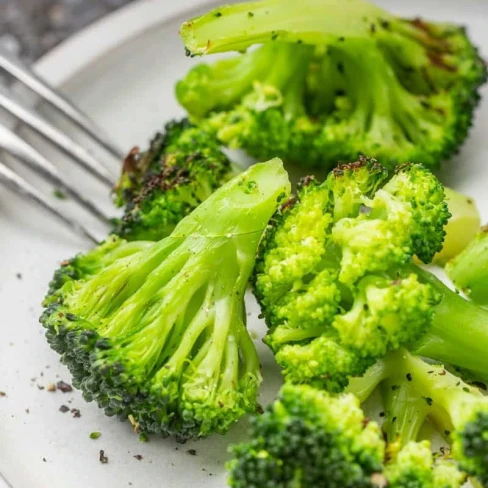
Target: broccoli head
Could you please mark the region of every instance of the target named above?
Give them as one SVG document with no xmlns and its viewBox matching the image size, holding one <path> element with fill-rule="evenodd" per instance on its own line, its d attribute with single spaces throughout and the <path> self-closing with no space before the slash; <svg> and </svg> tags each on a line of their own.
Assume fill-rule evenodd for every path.
<svg viewBox="0 0 488 488">
<path fill-rule="evenodd" d="M 343 394 L 336 396 L 310 386 L 284 384 L 277 399 L 268 407 L 263 415 L 251 418 L 250 441 L 231 447 L 233 458 L 227 465 L 229 472 L 229 485 L 234 488 L 310 488 L 321 487 L 378 488 L 387 486 L 393 488 L 460 488 L 465 481 L 465 477 L 450 460 L 442 458 L 434 459 L 429 442 L 410 442 L 391 458 L 386 455 L 384 442 L 379 426 L 365 417 L 360 407 L 358 398 L 351 394 Z"/>
<path fill-rule="evenodd" d="M 254 345 L 245 326 L 244 292 L 254 265 L 256 249 L 263 230 L 282 198 L 289 193 L 289 182 L 280 160 L 255 165 L 220 188 L 179 223 L 171 235 L 157 242 L 127 241 L 113 235 L 97 248 L 66 263 L 56 273 L 44 303 L 45 310 L 41 318 L 49 342 L 72 372 L 75 386 L 81 389 L 86 400 L 95 400 L 109 415 L 117 414 L 129 419 L 142 431 L 174 435 L 180 440 L 205 436 L 214 432 L 222 433 L 243 414 L 257 410 L 257 391 L 261 378 L 259 362 Z"/>
<path fill-rule="evenodd" d="M 449 217 L 442 187 L 432 173 L 421 166 L 413 164 L 401 164 L 389 180 L 385 168 L 373 160 L 362 158 L 359 162 L 337 167 L 322 184 L 309 177 L 303 181 L 297 195 L 284 204 L 272 219 L 261 243 L 253 279 L 255 292 L 269 327 L 265 341 L 273 350 L 288 379 L 298 383 L 307 382 L 340 391 L 347 383 L 349 376 L 358 376 L 390 350 L 414 343 L 427 331 L 433 314 L 433 306 L 438 300 L 437 293 L 427 284 L 423 284 L 407 266 L 415 254 L 427 263 L 442 246 L 443 226 Z"/>
<path fill-rule="evenodd" d="M 245 50 L 255 44 L 262 44 L 257 49 L 213 64 L 196 66 L 177 85 L 176 92 L 178 99 L 193 120 L 214 133 L 224 145 L 242 148 L 259 159 L 277 156 L 304 165 L 331 168 L 337 160 L 355 161 L 360 153 L 378 158 L 389 167 L 403 161 L 416 161 L 432 168 L 456 152 L 466 137 L 479 99 L 478 89 L 487 79 L 486 66 L 462 26 L 397 17 L 363 0 L 265 0 L 221 7 L 182 24 L 181 33 L 188 54 L 196 55 Z"/>
<path fill-rule="evenodd" d="M 190 124 L 187 119 L 166 124 L 163 132 L 158 132 L 152 140 L 149 149 L 142 154 L 135 147 L 124 161 L 121 177 L 115 190 L 115 203 L 124 207 L 124 216 L 116 222 L 115 233 L 127 240 L 158 240 L 170 234 L 180 220 L 187 215 L 224 183 L 237 173 L 223 152 L 214 136 Z"/>
<path fill-rule="evenodd" d="M 260 416 L 252 418 L 249 442 L 232 447 L 233 460 L 228 463 L 230 474 L 229 485 L 234 488 L 255 488 L 265 486 L 271 488 L 309 488 L 321 486 L 344 488 L 372 488 L 375 475 L 381 473 L 384 454 L 384 447 L 379 428 L 374 422 L 367 422 L 357 400 L 353 395 L 334 397 L 324 392 L 305 385 L 300 386 L 284 385 L 277 400 Z"/>
</svg>

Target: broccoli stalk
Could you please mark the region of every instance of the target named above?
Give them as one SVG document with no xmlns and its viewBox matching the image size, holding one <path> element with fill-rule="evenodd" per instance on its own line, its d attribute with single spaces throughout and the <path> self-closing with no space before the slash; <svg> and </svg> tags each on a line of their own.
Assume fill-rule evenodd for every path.
<svg viewBox="0 0 488 488">
<path fill-rule="evenodd" d="M 417 357 L 404 352 L 391 357 L 389 367 L 391 371 L 397 371 L 411 376 L 411 385 L 419 397 L 423 398 L 427 409 L 427 415 L 433 419 L 440 431 L 452 439 L 452 454 L 464 471 L 477 478 L 484 487 L 488 484 L 488 399 L 477 388 L 471 387 L 452 374 L 446 371 L 442 365 L 432 365 Z"/>
<path fill-rule="evenodd" d="M 293 162 L 328 169 L 338 160 L 353 161 L 361 154 L 369 154 L 392 166 L 402 161 L 419 161 L 428 166 L 435 166 L 455 152 L 466 137 L 479 96 L 477 90 L 486 79 L 486 67 L 461 26 L 400 18 L 362 0 L 306 0 L 302 3 L 291 0 L 265 0 L 221 7 L 182 24 L 181 33 L 188 55 L 199 55 L 231 51 L 243 51 L 258 43 L 261 47 L 232 59 L 193 68 L 177 86 L 177 97 L 193 120 L 214 133 L 224 145 L 243 148 L 253 156 L 261 159 L 277 155 Z M 290 112 L 287 100 L 291 96 L 294 110 Z M 271 94 L 266 103 L 256 103 L 266 97 L 263 93 Z"/>
<path fill-rule="evenodd" d="M 81 389 L 87 400 L 95 400 L 109 415 L 116 414 L 129 419 L 142 431 L 176 435 L 179 440 L 225 432 L 242 414 L 258 409 L 256 397 L 261 378 L 259 363 L 254 345 L 245 326 L 244 292 L 254 265 L 256 249 L 267 222 L 281 199 L 288 194 L 290 184 L 281 162 L 277 160 L 254 166 L 219 189 L 179 223 L 170 236 L 156 243 L 128 242 L 113 236 L 99 247 L 64 264 L 53 279 L 41 321 L 46 328 L 48 341 L 61 355 L 73 374 L 75 386 Z"/>
<path fill-rule="evenodd" d="M 416 266 L 412 266 L 420 281 L 430 285 L 438 295 L 440 299 L 439 303 L 435 306 L 431 324 L 427 332 L 418 343 L 413 346 L 414 353 L 469 370 L 483 379 L 488 377 L 488 359 L 485 353 L 488 347 L 488 311 L 481 308 L 463 298 L 449 288 L 433 274 Z"/>
<path fill-rule="evenodd" d="M 448 262 L 445 269 L 448 276 L 453 282 L 457 289 L 463 292 L 476 303 L 485 307 L 488 305 L 488 227 L 483 227 L 479 233 L 475 236 L 463 251 Z"/>
</svg>

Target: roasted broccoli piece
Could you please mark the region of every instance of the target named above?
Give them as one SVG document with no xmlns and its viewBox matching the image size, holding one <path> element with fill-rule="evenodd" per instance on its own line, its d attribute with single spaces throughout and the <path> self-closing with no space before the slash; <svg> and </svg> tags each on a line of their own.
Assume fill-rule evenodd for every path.
<svg viewBox="0 0 488 488">
<path fill-rule="evenodd" d="M 471 298 L 476 303 L 484 307 L 488 306 L 488 227 L 484 226 L 462 252 L 447 263 L 446 268 L 446 272 L 455 285 L 457 289 L 463 292 Z"/>
<path fill-rule="evenodd" d="M 201 129 L 193 126 L 187 119 L 166 124 L 163 132 L 158 132 L 152 140 L 147 151 L 140 153 L 138 148 L 134 148 L 124 161 L 121 177 L 115 190 L 115 204 L 124 207 L 124 216 L 116 222 L 115 233 L 127 240 L 159 240 L 171 233 L 177 224 L 181 220 L 230 178 L 238 173 L 221 149 L 215 137 Z"/>
<path fill-rule="evenodd" d="M 414 255 L 427 264 L 442 247 L 445 224 L 449 217 L 442 186 L 434 175 L 420 165 L 400 164 L 389 180 L 384 168 L 374 161 L 363 158 L 359 162 L 337 167 L 322 184 L 309 177 L 303 181 L 297 195 L 284 204 L 271 220 L 259 249 L 253 280 L 255 293 L 269 328 L 265 341 L 272 349 L 288 380 L 298 383 L 308 383 L 341 392 L 351 376 L 359 376 L 377 359 L 402 346 L 418 354 L 469 370 L 482 379 L 488 377 L 488 358 L 485 352 L 488 348 L 488 312 L 452 291 L 431 273 L 413 264 Z"/>
<path fill-rule="evenodd" d="M 380 475 L 383 469 L 384 447 L 379 427 L 374 423 L 366 420 L 357 400 L 353 395 L 345 395 L 336 398 L 323 391 L 307 386 L 284 385 L 281 390 L 278 399 L 260 416 L 254 417 L 251 422 L 250 441 L 232 447 L 233 458 L 227 466 L 230 472 L 229 485 L 234 488 L 291 488 L 295 487 L 310 488 L 322 486 L 332 488 L 374 487 L 374 477 Z"/>
<path fill-rule="evenodd" d="M 194 122 L 215 133 L 224 145 L 242 148 L 259 159 L 277 156 L 302 165 L 330 169 L 338 160 L 355 161 L 361 153 L 378 158 L 389 168 L 403 161 L 421 162 L 428 167 L 434 167 L 457 151 L 467 135 L 479 98 L 478 89 L 487 79 L 486 66 L 468 37 L 465 28 L 459 25 L 397 17 L 363 0 L 264 0 L 221 7 L 182 24 L 181 33 L 188 55 L 199 55 L 232 51 L 243 51 L 256 44 L 262 44 L 257 49 L 210 65 L 202 64 L 195 67 L 177 84 L 176 95 Z"/>
<path fill-rule="evenodd" d="M 271 221 L 260 246 L 253 280 L 255 293 L 269 328 L 265 341 L 272 349 L 287 378 L 296 383 L 307 382 L 338 392 L 347 384 L 348 376 L 358 376 L 388 351 L 415 342 L 427 332 L 433 313 L 433 305 L 439 301 L 431 286 L 419 282 L 416 274 L 408 266 L 414 254 L 427 263 L 441 247 L 444 235 L 443 227 L 449 218 L 442 185 L 428 170 L 419 165 L 403 164 L 389 180 L 385 168 L 374 160 L 363 158 L 355 163 L 338 166 L 322 184 L 309 177 L 303 181 L 297 195 L 284 204 Z"/>
<path fill-rule="evenodd" d="M 385 446 L 379 426 L 365 417 L 355 396 L 350 394 L 335 396 L 309 386 L 285 384 L 281 390 L 278 399 L 268 407 L 264 414 L 251 420 L 250 441 L 231 447 L 233 458 L 227 465 L 229 472 L 229 485 L 234 488 L 313 488 L 317 487 L 340 488 L 377 488 L 387 486 L 393 488 L 458 488 L 463 484 L 465 477 L 452 463 L 443 459 L 434 460 L 429 442 L 409 443 L 391 459 L 385 459 Z"/>
<path fill-rule="evenodd" d="M 176 436 L 180 440 L 223 432 L 243 414 L 257 410 L 257 391 L 261 378 L 259 362 L 254 345 L 245 326 L 244 292 L 255 261 L 256 248 L 266 224 L 282 198 L 288 194 L 290 185 L 280 160 L 255 165 L 220 188 L 179 223 L 171 235 L 157 242 L 126 241 L 116 236 L 109 237 L 102 245 L 65 263 L 56 273 L 44 303 L 45 310 L 41 318 L 49 342 L 72 372 L 75 386 L 81 389 L 86 400 L 94 400 L 109 415 L 117 414 L 130 420 L 139 430 Z"/>
</svg>

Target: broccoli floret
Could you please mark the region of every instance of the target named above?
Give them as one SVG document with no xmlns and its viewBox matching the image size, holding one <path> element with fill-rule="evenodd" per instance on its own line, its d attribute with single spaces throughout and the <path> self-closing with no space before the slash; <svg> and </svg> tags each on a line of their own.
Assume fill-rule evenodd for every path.
<svg viewBox="0 0 488 488">
<path fill-rule="evenodd" d="M 488 227 L 484 226 L 463 251 L 448 262 L 445 269 L 447 274 L 458 290 L 462 291 L 478 304 L 485 307 L 488 306 Z"/>
<path fill-rule="evenodd" d="M 362 158 L 359 162 L 337 167 L 321 185 L 309 177 L 302 184 L 297 195 L 287 202 L 273 217 L 261 243 L 253 280 L 256 294 L 269 328 L 265 341 L 272 349 L 287 378 L 296 383 L 308 382 L 338 392 L 347 384 L 348 376 L 358 376 L 386 352 L 415 342 L 427 332 L 438 298 L 431 286 L 420 282 L 416 274 L 407 267 L 414 254 L 428 262 L 442 246 L 443 226 L 449 217 L 442 187 L 432 173 L 420 166 L 411 164 L 400 165 L 388 181 L 386 169 L 373 160 Z"/>
<path fill-rule="evenodd" d="M 181 33 L 188 55 L 199 55 L 231 51 L 243 51 L 255 44 L 263 44 L 255 50 L 209 65 L 197 65 L 177 86 L 177 97 L 195 122 L 214 132 L 223 144 L 244 149 L 253 156 L 262 159 L 277 155 L 291 162 L 329 169 L 337 160 L 355 161 L 360 153 L 374 156 L 390 167 L 402 161 L 419 161 L 432 168 L 457 151 L 467 135 L 479 98 L 478 89 L 487 79 L 486 66 L 462 26 L 398 17 L 362 0 L 304 0 L 265 0 L 222 7 L 182 24 Z"/>
<path fill-rule="evenodd" d="M 251 418 L 250 441 L 231 447 L 233 458 L 227 465 L 229 472 L 229 485 L 234 488 L 312 488 L 319 487 L 378 488 L 387 486 L 393 488 L 460 488 L 466 478 L 452 462 L 442 459 L 434 459 L 428 442 L 410 442 L 391 458 L 385 458 L 385 445 L 379 426 L 365 417 L 359 406 L 359 399 L 351 394 L 332 395 L 324 391 L 305 385 L 284 384 L 277 399 L 269 406 L 263 415 Z"/>
<path fill-rule="evenodd" d="M 424 441 L 420 442 L 410 442 L 406 444 L 396 456 L 394 460 L 387 465 L 385 471 L 385 477 L 388 481 L 387 486 L 390 488 L 460 488 L 464 483 L 466 479 L 465 474 L 460 471 L 452 461 L 441 458 L 434 460 L 429 441 Z"/>
<path fill-rule="evenodd" d="M 381 473 L 383 468 L 384 446 L 378 425 L 366 420 L 357 400 L 353 395 L 334 397 L 323 391 L 307 386 L 284 385 L 281 390 L 278 399 L 261 415 L 252 419 L 250 431 L 250 441 L 231 448 L 234 459 L 227 464 L 230 472 L 229 485 L 234 488 L 256 488 L 265 486 L 271 488 L 315 487 L 346 488 L 373 488 L 375 476 Z"/>
<path fill-rule="evenodd" d="M 257 410 L 257 391 L 261 378 L 259 362 L 254 345 L 245 326 L 244 292 L 255 261 L 256 248 L 266 224 L 282 198 L 288 194 L 290 185 L 280 160 L 255 165 L 223 186 L 179 223 L 170 236 L 157 242 L 128 242 L 114 235 L 99 247 L 64 264 L 56 274 L 44 304 L 45 310 L 41 318 L 49 342 L 72 372 L 75 386 L 81 389 L 86 400 L 95 400 L 109 415 L 117 414 L 128 419 L 142 431 L 174 435 L 180 440 L 205 436 L 214 432 L 222 433 L 243 414 Z"/>
<path fill-rule="evenodd" d="M 124 161 L 121 177 L 115 190 L 115 203 L 124 207 L 124 216 L 116 222 L 115 233 L 127 240 L 159 240 L 171 233 L 179 221 L 187 215 L 237 172 L 223 152 L 214 136 L 190 124 L 188 120 L 167 123 L 163 132 L 158 132 L 152 140 L 147 151 L 140 153 L 138 148 L 134 148 Z"/>
</svg>

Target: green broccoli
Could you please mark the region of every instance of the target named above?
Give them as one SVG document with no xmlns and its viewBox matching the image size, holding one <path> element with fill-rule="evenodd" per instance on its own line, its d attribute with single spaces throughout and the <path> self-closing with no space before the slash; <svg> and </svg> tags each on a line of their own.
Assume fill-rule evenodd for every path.
<svg viewBox="0 0 488 488">
<path fill-rule="evenodd" d="M 427 264 L 442 247 L 445 224 L 449 217 L 442 186 L 434 175 L 420 165 L 400 164 L 389 180 L 384 168 L 374 161 L 363 159 L 356 163 L 338 166 L 322 184 L 311 178 L 305 179 L 298 191 L 273 217 L 260 245 L 253 279 L 255 292 L 269 328 L 265 341 L 272 349 L 288 380 L 298 383 L 308 383 L 341 392 L 351 376 L 359 376 L 377 359 L 402 346 L 418 354 L 469 370 L 482 379 L 488 377 L 487 337 L 488 312 L 457 295 L 431 273 L 412 263 L 415 255 Z"/>
<path fill-rule="evenodd" d="M 480 231 L 462 252 L 449 261 L 446 266 L 446 272 L 457 288 L 468 295 L 473 301 L 482 306 L 488 306 L 488 227 L 484 226 Z"/>
<path fill-rule="evenodd" d="M 386 419 L 384 427 L 388 442 L 393 443 L 393 450 L 401 448 L 417 438 L 422 422 L 427 418 L 431 419 L 442 433 L 451 443 L 452 457 L 457 460 L 460 468 L 469 475 L 474 477 L 484 486 L 488 486 L 488 399 L 477 388 L 470 386 L 438 364 L 433 364 L 403 350 L 390 354 L 361 378 L 352 380 L 347 390 L 350 395 L 358 389 L 362 402 L 366 399 L 365 390 L 372 391 L 380 382 L 383 387 Z"/>
<path fill-rule="evenodd" d="M 251 420 L 250 441 L 231 447 L 233 458 L 227 465 L 229 472 L 229 485 L 234 488 L 313 488 L 317 487 L 340 488 L 377 488 L 387 486 L 393 488 L 460 488 L 466 477 L 452 464 L 442 459 L 434 461 L 428 442 L 409 443 L 391 459 L 385 460 L 385 446 L 379 426 L 365 417 L 355 396 L 350 394 L 335 396 L 309 386 L 284 384 L 277 399 L 263 414 Z"/>
<path fill-rule="evenodd" d="M 218 142 L 214 136 L 190 124 L 187 119 L 166 124 L 163 132 L 158 132 L 152 140 L 149 149 L 142 154 L 135 147 L 124 161 L 121 177 L 115 190 L 115 203 L 119 206 L 124 206 L 124 216 L 116 222 L 115 233 L 127 240 L 159 240 L 171 233 L 179 221 L 187 215 L 224 183 L 238 172 L 221 150 Z"/>
<path fill-rule="evenodd" d="M 389 168 L 403 161 L 421 162 L 429 167 L 434 167 L 457 151 L 467 135 L 479 98 L 478 89 L 487 79 L 486 66 L 468 37 L 465 28 L 457 25 L 399 18 L 363 0 L 263 0 L 220 7 L 182 24 L 181 33 L 188 55 L 199 55 L 232 51 L 243 51 L 257 43 L 263 46 L 236 57 L 194 67 L 176 86 L 177 98 L 195 123 L 214 133 L 224 145 L 241 148 L 260 160 L 277 155 L 291 162 L 330 169 L 338 160 L 355 161 L 361 153 L 378 158 Z"/>
<path fill-rule="evenodd" d="M 86 400 L 94 400 L 109 415 L 117 414 L 130 420 L 139 430 L 176 436 L 180 440 L 205 436 L 214 432 L 222 433 L 243 414 L 257 410 L 257 391 L 261 378 L 259 362 L 254 345 L 245 326 L 244 292 L 254 264 L 257 245 L 267 222 L 281 201 L 290 192 L 290 183 L 280 160 L 255 165 L 220 188 L 179 223 L 171 235 L 157 242 L 126 241 L 116 236 L 109 237 L 102 245 L 65 263 L 56 273 L 44 303 L 45 310 L 41 318 L 49 342 L 72 372 L 75 386 L 81 389 Z"/>
<path fill-rule="evenodd" d="M 427 332 L 439 296 L 431 286 L 421 283 L 414 270 L 408 267 L 414 254 L 427 263 L 442 248 L 443 228 L 449 216 L 444 199 L 443 187 L 431 173 L 420 165 L 402 164 L 388 181 L 386 169 L 374 160 L 363 158 L 358 162 L 337 167 L 321 185 L 310 177 L 303 181 L 296 196 L 287 202 L 272 219 L 261 244 L 253 280 L 256 295 L 270 329 L 265 340 L 275 353 L 278 363 L 284 368 L 286 377 L 295 382 L 310 382 L 334 391 L 343 389 L 349 376 L 358 376 L 389 350 L 414 343 Z"/>
</svg>

